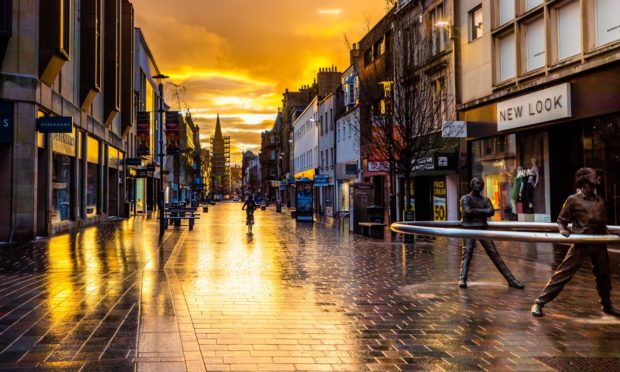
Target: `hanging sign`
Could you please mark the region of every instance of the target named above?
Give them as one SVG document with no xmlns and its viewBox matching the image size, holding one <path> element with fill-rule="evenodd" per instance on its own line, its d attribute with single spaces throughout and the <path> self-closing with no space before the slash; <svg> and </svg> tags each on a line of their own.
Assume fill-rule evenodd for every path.
<svg viewBox="0 0 620 372">
<path fill-rule="evenodd" d="M 180 137 L 179 112 L 173 111 L 166 111 L 166 153 L 169 155 L 175 155 L 180 153 Z"/>
<path fill-rule="evenodd" d="M 73 133 L 73 117 L 43 117 L 36 119 L 36 128 L 37 132 L 46 133 Z"/>
<path fill-rule="evenodd" d="M 137 144 L 137 148 L 136 150 L 137 156 L 146 156 L 150 155 L 150 136 L 151 120 L 151 116 L 150 112 L 138 112 L 137 117 L 137 139 L 136 137 Z"/>
</svg>

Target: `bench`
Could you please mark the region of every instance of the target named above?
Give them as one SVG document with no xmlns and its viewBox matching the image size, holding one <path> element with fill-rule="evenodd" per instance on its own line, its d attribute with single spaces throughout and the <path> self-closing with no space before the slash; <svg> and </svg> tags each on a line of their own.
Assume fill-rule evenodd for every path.
<svg viewBox="0 0 620 372">
<path fill-rule="evenodd" d="M 188 222 L 189 230 L 193 230 L 194 222 L 196 219 L 200 219 L 200 216 L 196 214 L 197 208 L 184 208 L 178 207 L 176 208 L 169 208 L 164 210 L 164 228 L 167 228 L 169 224 L 173 224 L 176 228 L 180 227 L 183 220 L 187 220 Z"/>
<path fill-rule="evenodd" d="M 382 223 L 364 222 L 360 222 L 359 225 L 363 236 L 369 236 L 367 237 L 382 239 L 384 235 L 384 229 L 386 225 Z"/>
</svg>

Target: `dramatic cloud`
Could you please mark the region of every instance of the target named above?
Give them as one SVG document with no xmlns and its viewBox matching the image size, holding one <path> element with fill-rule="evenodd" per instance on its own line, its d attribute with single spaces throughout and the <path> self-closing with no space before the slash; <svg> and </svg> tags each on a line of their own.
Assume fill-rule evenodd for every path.
<svg viewBox="0 0 620 372">
<path fill-rule="evenodd" d="M 135 8 L 137 27 L 141 28 L 162 72 L 173 77 L 166 91 L 167 102 L 173 107 L 190 108 L 195 121 L 201 126 L 201 133 L 206 143 L 214 128 L 216 114 L 220 113 L 223 132 L 231 136 L 234 160 L 239 162 L 240 150 L 258 150 L 260 143 L 260 131 L 271 128 L 285 88 L 296 90 L 302 85 L 311 83 L 320 67 L 337 66 L 341 71 L 348 67 L 348 53 L 345 36 L 354 43 L 385 13 L 385 0 L 246 0 L 224 1 L 186 0 L 131 0 Z"/>
</svg>

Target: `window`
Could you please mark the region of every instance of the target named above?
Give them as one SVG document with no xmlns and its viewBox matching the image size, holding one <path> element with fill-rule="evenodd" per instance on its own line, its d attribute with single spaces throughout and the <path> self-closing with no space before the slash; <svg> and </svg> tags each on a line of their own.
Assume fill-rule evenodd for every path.
<svg viewBox="0 0 620 372">
<path fill-rule="evenodd" d="M 71 0 L 62 0 L 61 5 L 61 40 L 60 45 L 65 53 L 69 56 L 71 48 L 71 25 L 72 15 Z"/>
<path fill-rule="evenodd" d="M 380 40 L 376 41 L 373 47 L 373 57 L 375 60 L 381 56 L 385 53 L 385 39 L 382 37 Z"/>
<path fill-rule="evenodd" d="M 581 53 L 582 31 L 580 9 L 580 5 L 578 1 L 574 1 L 557 9 L 557 24 L 558 46 L 558 60 L 562 60 Z"/>
<path fill-rule="evenodd" d="M 514 33 L 510 33 L 499 39 L 499 82 L 504 81 L 516 77 L 516 58 L 515 41 L 515 37 Z"/>
<path fill-rule="evenodd" d="M 526 9 L 524 10 L 528 11 L 544 3 L 544 0 L 526 0 Z"/>
<path fill-rule="evenodd" d="M 620 39 L 620 20 L 617 15 L 620 14 L 620 1 L 616 0 L 597 0 L 596 5 L 597 8 L 596 13 L 596 45 L 600 46 Z"/>
<path fill-rule="evenodd" d="M 515 18 L 515 0 L 498 0 L 499 4 L 499 24 L 500 26 L 507 23 Z"/>
<path fill-rule="evenodd" d="M 545 40 L 546 42 L 544 19 L 541 18 L 526 25 L 526 42 L 527 46 L 526 59 L 527 57 L 526 64 L 527 71 L 531 71 L 545 66 L 546 62 L 546 53 Z"/>
<path fill-rule="evenodd" d="M 367 66 L 371 64 L 372 62 L 372 48 L 368 48 L 364 53 L 364 65 Z"/>
<path fill-rule="evenodd" d="M 431 28 L 431 54 L 435 55 L 445 50 L 447 37 L 447 31 L 445 28 L 436 26 L 438 22 L 445 22 L 446 20 L 444 17 L 443 5 L 439 5 L 429 12 L 429 17 Z"/>
<path fill-rule="evenodd" d="M 52 221 L 55 222 L 70 220 L 71 216 L 71 194 L 72 178 L 73 158 L 69 156 L 53 152 L 53 162 L 52 203 Z"/>
<path fill-rule="evenodd" d="M 482 5 L 480 5 L 474 9 L 470 11 L 469 17 L 470 31 L 470 41 L 476 40 L 482 36 L 483 32 L 483 24 Z"/>
</svg>

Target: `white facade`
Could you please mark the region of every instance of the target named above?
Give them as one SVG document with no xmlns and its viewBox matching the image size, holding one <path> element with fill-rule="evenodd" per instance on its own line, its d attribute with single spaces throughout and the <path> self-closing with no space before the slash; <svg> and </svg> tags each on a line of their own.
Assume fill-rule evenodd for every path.
<svg viewBox="0 0 620 372">
<path fill-rule="evenodd" d="M 335 171 L 336 155 L 335 136 L 336 132 L 335 117 L 337 113 L 337 94 L 331 93 L 318 103 L 318 113 L 319 133 L 318 174 L 329 177 L 329 186 L 319 187 L 320 213 L 326 215 L 333 216 L 335 209 Z"/>
<path fill-rule="evenodd" d="M 293 126 L 294 158 L 294 172 L 296 178 L 306 176 L 304 172 L 312 171 L 310 175 L 314 176 L 314 170 L 319 167 L 318 156 L 319 149 L 318 142 L 319 133 L 318 112 L 318 99 L 315 97 L 300 116 L 294 121 Z"/>
</svg>

